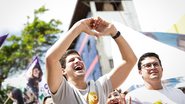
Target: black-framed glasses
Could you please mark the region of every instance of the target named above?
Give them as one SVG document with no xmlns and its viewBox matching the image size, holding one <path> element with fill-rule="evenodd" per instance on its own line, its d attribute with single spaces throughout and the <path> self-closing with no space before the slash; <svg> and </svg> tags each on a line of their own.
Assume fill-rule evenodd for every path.
<svg viewBox="0 0 185 104">
<path fill-rule="evenodd" d="M 152 66 L 156 68 L 160 66 L 161 65 L 157 62 L 152 62 L 154 63 L 147 63 L 142 65 L 142 67 L 148 69 L 152 68 Z"/>
</svg>

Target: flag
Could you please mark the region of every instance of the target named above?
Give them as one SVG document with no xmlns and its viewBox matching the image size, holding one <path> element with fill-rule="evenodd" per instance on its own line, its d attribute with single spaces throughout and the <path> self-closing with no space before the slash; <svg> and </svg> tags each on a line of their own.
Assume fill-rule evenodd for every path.
<svg viewBox="0 0 185 104">
<path fill-rule="evenodd" d="M 35 57 L 32 62 L 27 69 L 26 74 L 25 72 L 26 77 L 25 77 L 27 80 L 27 87 L 30 87 L 27 89 L 31 89 L 31 90 L 36 96 L 36 98 L 40 104 L 43 101 L 44 97 L 50 95 L 50 92 L 48 86 L 44 77 L 43 76 L 43 72 L 41 66 L 39 62 L 39 58 L 37 57 Z M 35 88 L 34 85 L 35 87 L 34 82 L 38 82 L 37 83 L 36 85 L 39 87 Z"/>
<path fill-rule="evenodd" d="M 0 37 L 0 48 L 7 37 L 9 35 L 7 34 L 5 35 L 1 36 Z"/>
<path fill-rule="evenodd" d="M 43 75 L 43 71 L 40 64 L 39 59 L 38 57 L 35 57 L 27 68 L 26 68 L 27 70 L 17 73 L 17 74 L 10 77 L 6 79 L 5 80 L 2 84 L 5 87 L 3 88 L 7 88 L 9 86 L 21 89 L 22 93 L 23 91 L 23 96 L 25 100 L 25 103 L 36 103 L 41 104 L 43 102 L 44 98 L 45 97 L 50 95 L 50 91 L 47 83 L 46 82 L 45 77 Z M 38 89 L 34 86 L 34 82 L 40 82 L 36 84 L 38 88 Z M 37 69 L 38 70 L 34 71 L 36 67 Z"/>
</svg>

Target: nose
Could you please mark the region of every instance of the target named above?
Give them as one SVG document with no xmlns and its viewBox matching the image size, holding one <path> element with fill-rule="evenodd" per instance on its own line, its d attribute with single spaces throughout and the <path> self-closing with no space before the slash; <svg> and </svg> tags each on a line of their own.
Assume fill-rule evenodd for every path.
<svg viewBox="0 0 185 104">
<path fill-rule="evenodd" d="M 75 58 L 75 61 L 73 62 L 77 63 L 81 60 L 79 58 Z"/>
<path fill-rule="evenodd" d="M 152 63 L 150 67 L 152 68 L 155 68 L 155 65 L 153 64 Z"/>
</svg>

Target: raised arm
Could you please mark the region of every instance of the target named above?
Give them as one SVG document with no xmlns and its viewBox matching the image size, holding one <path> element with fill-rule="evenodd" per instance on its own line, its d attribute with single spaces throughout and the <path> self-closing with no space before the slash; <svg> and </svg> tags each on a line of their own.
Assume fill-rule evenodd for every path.
<svg viewBox="0 0 185 104">
<path fill-rule="evenodd" d="M 95 35 L 96 33 L 93 31 L 91 31 L 93 26 L 93 19 L 91 18 L 87 18 L 89 19 L 84 19 L 79 21 L 73 25 L 73 26 L 66 34 L 61 36 L 47 52 L 45 58 L 46 65 L 47 81 L 49 87 L 51 92 L 54 93 L 57 91 L 64 78 L 62 77 L 63 75 L 60 63 L 59 61 L 62 56 L 69 47 L 74 39 L 82 32 L 85 32 L 89 34 Z"/>
<path fill-rule="evenodd" d="M 112 83 L 113 89 L 115 89 L 121 85 L 125 80 L 128 76 L 130 72 L 134 66 L 137 60 L 137 59 L 133 51 L 122 35 L 118 36 L 118 37 L 114 39 L 117 44 L 120 51 L 122 57 L 122 61 L 120 65 L 118 66 L 117 66 L 108 73 L 108 77 L 109 76 Z M 101 32 L 100 35 L 103 35 L 108 34 L 112 36 L 112 37 L 116 35 L 118 31 L 113 24 L 110 23 L 101 19 L 100 17 L 99 19 L 99 24 L 98 28 L 95 29 L 100 32 Z M 115 52 L 114 54 L 116 54 Z"/>
<path fill-rule="evenodd" d="M 115 67 L 113 70 L 112 69 L 110 73 L 109 73 L 112 84 L 112 85 L 114 89 L 120 86 L 126 79 L 131 71 L 137 60 L 137 59 L 133 51 L 129 45 L 126 41 L 122 36 L 121 34 L 120 36 L 115 39 L 115 41 L 117 44 L 120 51 L 122 57 L 122 61 L 120 65 Z"/>
</svg>

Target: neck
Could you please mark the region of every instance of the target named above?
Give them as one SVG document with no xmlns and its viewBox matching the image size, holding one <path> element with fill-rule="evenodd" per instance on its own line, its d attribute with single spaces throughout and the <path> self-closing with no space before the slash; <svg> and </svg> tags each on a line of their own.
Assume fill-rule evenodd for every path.
<svg viewBox="0 0 185 104">
<path fill-rule="evenodd" d="M 75 86 L 76 88 L 81 89 L 86 89 L 87 87 L 87 83 L 84 81 L 78 81 L 70 80 L 69 82 Z"/>
<path fill-rule="evenodd" d="M 145 87 L 150 90 L 159 90 L 163 88 L 161 81 L 159 82 L 152 83 L 148 82 L 145 82 Z"/>
</svg>

